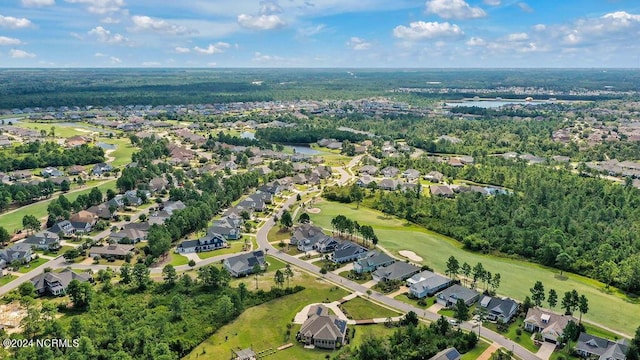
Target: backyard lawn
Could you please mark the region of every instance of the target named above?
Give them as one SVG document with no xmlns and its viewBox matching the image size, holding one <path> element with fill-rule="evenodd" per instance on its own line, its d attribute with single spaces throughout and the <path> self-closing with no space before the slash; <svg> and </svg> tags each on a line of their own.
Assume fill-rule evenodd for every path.
<svg viewBox="0 0 640 360">
<path fill-rule="evenodd" d="M 341 305 L 343 311 L 348 318 L 356 320 L 362 320 L 378 318 L 394 317 L 400 315 L 398 312 L 386 308 L 373 303 L 360 297 L 355 297 L 355 298 L 346 302 Z"/>
<path fill-rule="evenodd" d="M 397 255 L 399 250 L 411 250 L 424 259 L 423 263 L 433 267 L 436 271 L 445 272 L 447 259 L 453 254 L 461 264 L 467 262 L 472 266 L 479 262 L 483 264 L 484 268 L 493 273 L 501 273 L 502 279 L 498 294 L 521 300 L 530 295 L 529 288 L 538 280 L 542 281 L 547 290 L 552 288 L 561 293 L 575 288 L 581 294 L 585 294 L 589 300 L 589 312 L 582 319 L 602 324 L 628 335 L 633 334 L 640 320 L 640 313 L 638 309 L 639 299 L 630 297 L 618 291 L 605 289 L 605 285 L 592 279 L 573 274 L 560 278 L 557 270 L 529 262 L 499 257 L 466 251 L 459 242 L 402 220 L 362 206 L 357 210 L 354 205 L 322 201 L 315 205 L 322 211 L 318 214 L 309 214 L 314 223 L 327 229 L 331 229 L 331 219 L 340 214 L 347 216 L 362 225 L 372 225 L 380 240 L 379 244 Z"/>
<path fill-rule="evenodd" d="M 44 264 L 50 260 L 40 257 L 40 258 L 33 260 L 29 263 L 20 267 L 18 271 L 20 273 L 26 273 Z"/>
<path fill-rule="evenodd" d="M 302 273 L 292 281 L 292 285 L 301 285 L 306 288 L 301 292 L 283 297 L 258 306 L 246 309 L 235 321 L 223 327 L 193 350 L 185 359 L 221 358 L 231 354 L 231 349 L 244 348 L 250 347 L 257 352 L 269 349 L 274 349 L 288 343 L 294 343 L 293 347 L 281 351 L 269 356 L 269 359 L 294 359 L 305 360 L 324 359 L 326 355 L 332 352 L 317 350 L 305 350 L 301 344 L 296 344 L 294 326 L 288 336 L 286 335 L 287 329 L 287 324 L 290 324 L 296 313 L 309 304 L 320 302 L 324 300 L 335 301 L 347 295 L 346 291 L 328 284 L 322 280 L 305 273 Z M 253 291 L 253 286 L 249 284 L 248 289 Z M 258 326 L 247 326 L 252 323 Z"/>
</svg>

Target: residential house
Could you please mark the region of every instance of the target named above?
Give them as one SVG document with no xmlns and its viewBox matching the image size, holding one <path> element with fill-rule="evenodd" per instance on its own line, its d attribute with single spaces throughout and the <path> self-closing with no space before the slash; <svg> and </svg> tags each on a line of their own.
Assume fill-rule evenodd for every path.
<svg viewBox="0 0 640 360">
<path fill-rule="evenodd" d="M 32 252 L 31 245 L 23 243 L 16 243 L 0 250 L 0 260 L 4 260 L 5 265 L 3 266 L 10 265 L 12 262 L 17 261 L 22 264 L 26 264 L 32 260 Z"/>
<path fill-rule="evenodd" d="M 96 205 L 89 208 L 86 211 L 90 213 L 95 214 L 98 218 L 103 219 L 107 219 L 107 220 L 111 219 L 115 216 L 117 207 L 113 207 L 114 210 L 112 212 L 110 205 L 107 203 L 101 203 L 103 204 Z"/>
<path fill-rule="evenodd" d="M 50 232 L 57 234 L 62 234 L 63 237 L 68 237 L 74 234 L 76 230 L 73 225 L 69 220 L 64 220 L 55 224 L 47 230 Z"/>
<path fill-rule="evenodd" d="M 76 165 L 69 167 L 67 170 L 68 174 L 71 175 L 75 176 L 78 175 L 85 174 L 85 170 L 83 166 L 77 165 Z"/>
<path fill-rule="evenodd" d="M 176 249 L 176 253 L 194 253 L 207 251 L 211 251 L 227 247 L 229 246 L 225 239 L 222 235 L 214 233 L 207 233 L 205 236 L 199 239 L 183 241 Z"/>
<path fill-rule="evenodd" d="M 306 321 L 302 324 L 301 328 L 296 337 L 298 341 L 302 342 L 306 345 L 313 345 L 314 347 L 326 349 L 336 349 L 344 344 L 346 336 L 347 321 L 338 319 L 336 315 L 328 315 L 328 311 L 322 304 L 312 308 L 313 312 L 311 312 Z"/>
<path fill-rule="evenodd" d="M 276 182 L 272 182 L 265 185 L 258 187 L 258 191 L 263 192 L 270 193 L 274 195 L 276 195 L 280 193 L 282 189 L 280 185 Z"/>
<path fill-rule="evenodd" d="M 110 244 L 107 246 L 97 246 L 91 247 L 88 251 L 89 256 L 93 258 L 97 256 L 104 258 L 114 258 L 123 259 L 129 254 L 133 254 L 134 245 L 122 244 Z"/>
<path fill-rule="evenodd" d="M 395 262 L 395 259 L 383 252 L 377 250 L 373 250 L 368 252 L 361 257 L 355 262 L 353 266 L 353 270 L 358 273 L 365 273 L 375 271 L 377 268 L 389 265 Z"/>
<path fill-rule="evenodd" d="M 402 281 L 412 276 L 420 271 L 420 268 L 412 264 L 398 261 L 386 266 L 377 268 L 372 274 L 373 280 L 380 282 L 381 281 L 389 281 L 398 280 Z"/>
<path fill-rule="evenodd" d="M 394 191 L 398 189 L 399 185 L 401 184 L 400 181 L 393 179 L 387 178 L 383 178 L 377 185 L 378 188 L 384 190 L 390 191 Z"/>
<path fill-rule="evenodd" d="M 64 173 L 56 168 L 54 167 L 47 167 L 41 170 L 41 176 L 46 177 L 44 178 L 53 177 L 60 177 L 64 175 Z"/>
<path fill-rule="evenodd" d="M 576 353 L 585 358 L 603 360 L 626 360 L 626 353 L 627 355 L 629 345 L 627 339 L 622 339 L 615 342 L 607 339 L 602 338 L 582 332 L 579 336 L 577 343 L 574 349 Z"/>
<path fill-rule="evenodd" d="M 182 210 L 186 208 L 186 205 L 180 200 L 176 201 L 167 201 L 162 204 L 162 210 L 167 212 L 171 216 L 175 210 Z"/>
<path fill-rule="evenodd" d="M 92 175 L 99 176 L 103 175 L 105 173 L 109 172 L 113 170 L 113 168 L 110 164 L 104 163 L 98 163 L 93 166 L 92 171 Z"/>
<path fill-rule="evenodd" d="M 420 177 L 420 173 L 418 170 L 412 169 L 407 169 L 402 173 L 402 177 L 405 178 L 410 181 L 418 179 Z"/>
<path fill-rule="evenodd" d="M 356 184 L 361 187 L 365 187 L 370 186 L 368 185 L 376 180 L 372 177 L 373 176 L 368 175 L 362 175 L 356 182 Z"/>
<path fill-rule="evenodd" d="M 242 218 L 224 217 L 219 220 L 215 221 L 211 227 L 206 231 L 209 233 L 217 233 L 221 235 L 228 240 L 235 240 L 240 239 L 242 235 L 241 232 L 240 227 L 242 223 Z"/>
<path fill-rule="evenodd" d="M 13 180 L 22 180 L 31 178 L 33 175 L 33 173 L 29 170 L 17 170 L 12 173 L 11 176 Z"/>
<path fill-rule="evenodd" d="M 172 216 L 168 212 L 163 210 L 164 211 L 159 211 L 154 213 L 149 216 L 148 221 L 150 225 L 154 225 L 154 224 L 158 225 L 162 225 L 167 219 L 171 217 Z"/>
<path fill-rule="evenodd" d="M 329 236 L 323 233 L 322 229 L 316 226 L 309 224 L 302 224 L 295 227 L 292 235 L 290 239 L 290 244 L 297 246 L 297 249 L 304 252 L 313 250 L 317 248 L 317 244 L 321 242 L 326 242 L 322 247 L 326 250 L 328 243 L 326 243 Z"/>
<path fill-rule="evenodd" d="M 252 274 L 255 266 L 259 266 L 262 270 L 266 269 L 265 253 L 261 250 L 257 250 L 252 252 L 238 255 L 225 259 L 223 262 L 225 269 L 234 277 L 240 277 Z"/>
<path fill-rule="evenodd" d="M 576 319 L 569 315 L 561 315 L 539 308 L 536 307 L 529 309 L 525 317 L 524 324 L 525 331 L 534 332 L 540 332 L 545 341 L 558 344 L 558 338 L 562 336 L 565 328 L 569 321 L 573 321 L 577 323 Z"/>
<path fill-rule="evenodd" d="M 369 175 L 374 176 L 378 173 L 379 169 L 379 168 L 373 165 L 365 165 L 359 169 L 359 173 L 361 174 L 365 174 Z"/>
<path fill-rule="evenodd" d="M 33 247 L 42 250 L 56 250 L 60 248 L 60 238 L 57 233 L 46 231 L 42 231 L 31 236 L 27 238 L 23 241 L 24 244 L 28 244 Z"/>
<path fill-rule="evenodd" d="M 453 191 L 449 186 L 445 185 L 430 185 L 430 194 L 433 196 L 451 197 L 455 196 Z"/>
<path fill-rule="evenodd" d="M 152 192 L 156 193 L 167 189 L 169 185 L 169 182 L 163 177 L 155 177 L 149 181 L 149 188 Z"/>
<path fill-rule="evenodd" d="M 111 234 L 109 237 L 119 243 L 128 244 L 135 244 L 141 241 L 147 240 L 148 231 L 143 230 L 135 228 L 127 228 Z"/>
<path fill-rule="evenodd" d="M 363 256 L 367 253 L 367 249 L 353 242 L 349 241 L 345 241 L 336 246 L 332 255 L 331 260 L 336 263 L 344 263 L 356 260 Z"/>
<path fill-rule="evenodd" d="M 391 166 L 388 166 L 381 170 L 381 174 L 382 173 L 384 177 L 392 178 L 396 176 L 399 172 L 399 169 L 395 167 Z"/>
<path fill-rule="evenodd" d="M 92 227 L 97 222 L 98 216 L 95 214 L 91 212 L 86 210 L 82 210 L 72 215 L 69 220 L 73 223 L 74 222 L 78 222 L 89 223 Z"/>
<path fill-rule="evenodd" d="M 481 296 L 477 306 L 487 311 L 487 320 L 496 321 L 500 320 L 504 323 L 508 323 L 516 314 L 519 308 L 518 303 L 512 299 L 508 298 L 499 298 L 488 296 Z"/>
<path fill-rule="evenodd" d="M 91 139 L 87 137 L 79 135 L 78 135 L 66 139 L 66 145 L 70 147 L 74 147 L 82 145 L 87 144 Z"/>
<path fill-rule="evenodd" d="M 329 236 L 325 236 L 318 241 L 313 245 L 313 250 L 315 250 L 321 253 L 329 253 L 335 251 L 335 250 L 341 243 L 340 241 L 334 238 Z"/>
<path fill-rule="evenodd" d="M 31 282 L 34 286 L 38 295 L 44 295 L 46 294 L 56 296 L 60 296 L 65 294 L 68 287 L 72 280 L 77 280 L 81 282 L 88 282 L 93 283 L 93 279 L 91 274 L 87 272 L 81 273 L 77 273 L 68 268 L 58 273 L 54 272 L 44 272 L 30 279 Z"/>
<path fill-rule="evenodd" d="M 438 183 L 442 181 L 444 177 L 445 176 L 441 173 L 437 171 L 432 171 L 430 172 L 424 176 L 424 179 L 431 182 L 434 182 Z"/>
<path fill-rule="evenodd" d="M 436 302 L 446 307 L 451 307 L 455 305 L 459 299 L 462 299 L 468 307 L 478 300 L 480 294 L 474 290 L 456 284 L 436 294 Z"/>
<path fill-rule="evenodd" d="M 453 280 L 449 278 L 433 272 L 426 270 L 412 276 L 411 278 L 407 279 L 407 286 L 409 286 L 409 293 L 418 298 L 422 298 L 426 296 L 431 296 L 440 291 L 452 285 Z"/>
<path fill-rule="evenodd" d="M 293 182 L 296 184 L 304 184 L 308 183 L 308 181 L 307 177 L 303 174 L 296 174 L 293 178 Z"/>
<path fill-rule="evenodd" d="M 441 351 L 429 359 L 430 360 L 459 360 L 461 359 L 461 355 L 456 348 L 451 347 Z"/>
</svg>

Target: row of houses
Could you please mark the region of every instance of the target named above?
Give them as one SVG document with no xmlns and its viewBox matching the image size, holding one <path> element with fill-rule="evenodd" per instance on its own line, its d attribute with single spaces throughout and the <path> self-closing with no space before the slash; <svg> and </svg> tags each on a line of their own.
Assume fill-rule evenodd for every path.
<svg viewBox="0 0 640 360">
<path fill-rule="evenodd" d="M 290 244 L 296 246 L 298 250 L 303 252 L 314 251 L 321 253 L 330 254 L 329 259 L 336 263 L 344 263 L 356 260 L 367 253 L 367 249 L 351 241 L 344 241 L 325 234 L 319 227 L 308 224 L 301 224 L 295 228 L 290 239 Z"/>
</svg>

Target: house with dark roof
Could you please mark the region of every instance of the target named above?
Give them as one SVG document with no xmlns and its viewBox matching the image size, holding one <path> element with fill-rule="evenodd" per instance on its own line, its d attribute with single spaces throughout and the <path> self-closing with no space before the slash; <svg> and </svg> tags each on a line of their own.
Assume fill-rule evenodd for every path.
<svg viewBox="0 0 640 360">
<path fill-rule="evenodd" d="M 109 164 L 105 163 L 98 163 L 93 166 L 92 171 L 91 170 L 92 175 L 99 176 L 107 172 L 113 171 L 113 167 Z"/>
<path fill-rule="evenodd" d="M 373 250 L 368 252 L 361 257 L 355 262 L 354 261 L 353 270 L 358 273 L 365 273 L 374 271 L 380 267 L 387 266 L 395 262 L 395 259 L 383 252 L 377 250 Z"/>
<path fill-rule="evenodd" d="M 578 322 L 575 318 L 569 315 L 561 315 L 539 308 L 535 307 L 529 309 L 525 317 L 524 324 L 525 331 L 534 332 L 540 332 L 545 341 L 554 343 L 558 343 L 558 338 L 562 336 L 565 328 L 570 321 Z"/>
<path fill-rule="evenodd" d="M 88 251 L 89 256 L 92 258 L 98 256 L 104 258 L 114 258 L 123 259 L 129 254 L 133 254 L 134 245 L 120 244 L 110 244 L 107 246 L 97 246 L 91 247 Z"/>
<path fill-rule="evenodd" d="M 412 276 L 420 271 L 420 268 L 412 264 L 398 261 L 386 266 L 377 268 L 372 274 L 373 280 L 380 282 L 381 281 L 404 280 Z"/>
<path fill-rule="evenodd" d="M 414 296 L 418 298 L 422 298 L 426 296 L 431 296 L 441 290 L 446 288 L 452 284 L 454 280 L 427 270 L 426 270 L 414 275 L 406 281 L 409 288 L 409 292 Z"/>
<path fill-rule="evenodd" d="M 25 239 L 22 243 L 28 244 L 34 248 L 42 250 L 56 250 L 60 248 L 60 238 L 57 233 L 55 233 L 48 231 L 42 231 L 31 236 Z"/>
<path fill-rule="evenodd" d="M 105 219 L 112 219 L 116 214 L 117 207 L 114 207 L 114 209 L 112 213 L 110 205 L 107 203 L 101 203 L 103 204 L 96 205 L 89 208 L 85 211 L 95 214 L 98 218 Z"/>
<path fill-rule="evenodd" d="M 336 246 L 331 256 L 331 261 L 338 263 L 343 263 L 353 261 L 363 256 L 367 253 L 367 249 L 353 242 L 349 241 L 344 241 Z"/>
<path fill-rule="evenodd" d="M 65 237 L 71 236 L 75 233 L 75 229 L 72 223 L 68 220 L 64 220 L 55 224 L 47 230 L 50 232 L 57 234 L 61 234 Z"/>
<path fill-rule="evenodd" d="M 381 181 L 377 183 L 377 187 L 380 189 L 384 190 L 391 191 L 397 190 L 401 182 L 397 180 L 388 178 L 385 178 L 381 180 Z"/>
<path fill-rule="evenodd" d="M 585 358 L 603 360 L 625 360 L 629 345 L 627 339 L 622 339 L 615 342 L 607 339 L 602 338 L 582 332 L 579 336 L 577 343 L 574 349 L 576 353 Z"/>
<path fill-rule="evenodd" d="M 474 290 L 464 287 L 460 285 L 456 284 L 436 294 L 436 302 L 446 307 L 450 307 L 455 305 L 459 299 L 461 299 L 469 306 L 479 299 L 480 294 Z"/>
<path fill-rule="evenodd" d="M 459 360 L 461 359 L 461 355 L 458 351 L 457 349 L 452 347 L 453 348 L 448 348 L 439 352 L 435 355 L 428 360 Z"/>
<path fill-rule="evenodd" d="M 254 266 L 259 266 L 262 270 L 266 269 L 265 253 L 261 250 L 255 251 L 238 255 L 228 258 L 223 261 L 224 268 L 234 277 L 242 277 L 253 273 Z"/>
<path fill-rule="evenodd" d="M 68 286 L 72 280 L 77 280 L 81 282 L 88 282 L 93 283 L 93 279 L 91 274 L 86 272 L 82 273 L 77 273 L 68 268 L 58 273 L 54 272 L 44 272 L 30 279 L 31 282 L 34 286 L 38 295 L 44 295 L 46 294 L 56 296 L 64 295 Z"/>
<path fill-rule="evenodd" d="M 16 243 L 0 250 L 0 259 L 5 261 L 5 266 L 10 264 L 15 261 L 18 261 L 19 263 L 26 264 L 32 260 L 32 252 L 31 245 L 23 243 Z"/>
<path fill-rule="evenodd" d="M 324 234 L 321 228 L 308 224 L 301 224 L 303 225 L 296 226 L 290 239 L 290 245 L 296 245 L 298 250 L 304 252 L 314 250 L 318 248 L 318 244 L 321 243 L 320 248 L 326 252 L 330 252 L 337 245 L 337 241 L 329 241 L 330 236 Z M 333 248 L 330 248 L 332 244 Z"/>
<path fill-rule="evenodd" d="M 221 235 L 228 240 L 236 240 L 242 237 L 240 226 L 241 222 L 233 220 L 228 217 L 224 217 L 224 218 L 214 221 L 213 225 L 207 229 L 207 233 L 217 233 Z"/>
<path fill-rule="evenodd" d="M 487 319 L 494 321 L 500 321 L 507 323 L 515 316 L 519 308 L 519 304 L 511 298 L 499 298 L 488 296 L 481 296 L 478 302 L 477 307 L 487 310 Z"/>
<path fill-rule="evenodd" d="M 272 182 L 265 185 L 258 187 L 258 190 L 262 192 L 266 192 L 275 195 L 281 192 L 281 187 L 278 183 L 274 182 Z"/>
<path fill-rule="evenodd" d="M 306 321 L 302 324 L 301 328 L 296 337 L 298 341 L 302 342 L 306 345 L 313 345 L 314 347 L 326 349 L 335 349 L 343 345 L 346 337 L 347 323 L 345 320 L 341 320 L 334 315 L 328 315 L 328 310 L 323 305 L 319 305 L 313 308 L 313 312 L 310 311 L 309 316 Z"/>
<path fill-rule="evenodd" d="M 199 239 L 192 240 L 188 240 L 184 241 L 177 246 L 176 251 L 178 253 L 195 253 L 200 252 L 211 251 L 227 247 L 229 246 L 225 239 L 222 235 L 214 233 L 207 233 L 205 236 Z"/>
</svg>

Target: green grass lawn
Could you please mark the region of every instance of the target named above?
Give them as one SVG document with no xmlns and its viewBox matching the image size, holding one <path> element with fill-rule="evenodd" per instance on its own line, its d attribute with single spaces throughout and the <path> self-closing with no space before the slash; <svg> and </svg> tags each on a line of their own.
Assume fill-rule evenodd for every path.
<svg viewBox="0 0 640 360">
<path fill-rule="evenodd" d="M 470 351 L 466 353 L 461 355 L 461 360 L 475 360 L 490 346 L 487 342 L 483 341 L 479 341 L 473 350 Z"/>
<path fill-rule="evenodd" d="M 169 264 L 175 267 L 176 266 L 187 265 L 189 261 L 190 260 L 186 257 L 182 255 L 173 252 L 169 255 L 171 259 L 169 263 Z"/>
<path fill-rule="evenodd" d="M 196 253 L 200 259 L 205 259 L 216 256 L 241 252 L 243 248 L 244 244 L 242 241 L 235 241 L 229 243 L 230 247 L 222 249 L 211 251 Z"/>
<path fill-rule="evenodd" d="M 138 149 L 132 146 L 128 138 L 123 138 L 119 139 L 115 138 L 111 139 L 107 138 L 100 138 L 100 141 L 108 144 L 117 145 L 116 149 L 108 154 L 116 159 L 111 163 L 113 167 L 118 167 L 126 165 L 130 163 L 132 154 Z"/>
<path fill-rule="evenodd" d="M 267 238 L 269 242 L 272 242 L 289 239 L 291 235 L 290 231 L 284 230 L 278 225 L 277 225 L 273 227 L 272 227 L 268 233 Z"/>
<path fill-rule="evenodd" d="M 419 305 L 417 299 L 411 299 L 407 296 L 408 294 L 409 293 L 404 293 L 394 297 L 394 299 L 398 300 L 419 308 L 423 308 L 425 309 L 431 306 L 436 302 L 436 298 L 434 297 L 428 297 L 424 298 L 426 305 L 424 306 Z"/>
<path fill-rule="evenodd" d="M 288 324 L 290 324 L 296 313 L 309 304 L 319 302 L 324 300 L 335 301 L 347 295 L 346 291 L 329 285 L 323 281 L 304 273 L 291 282 L 305 286 L 305 290 L 295 294 L 286 296 L 255 307 L 246 309 L 235 321 L 223 327 L 193 350 L 185 359 L 225 358 L 231 354 L 231 349 L 252 347 L 256 352 L 271 348 L 274 349 L 288 343 L 294 343 L 293 347 L 269 356 L 269 359 L 281 359 L 286 360 L 290 359 L 307 360 L 324 359 L 325 355 L 332 352 L 316 350 L 306 350 L 295 341 L 295 331 L 293 327 L 288 338 L 286 334 Z M 253 287 L 249 284 L 248 289 L 253 291 Z"/>
<path fill-rule="evenodd" d="M 325 228 L 331 229 L 330 219 L 340 214 L 344 215 L 360 224 L 373 226 L 382 246 L 396 254 L 401 250 L 412 250 L 424 259 L 423 263 L 432 267 L 437 271 L 442 272 L 446 271 L 446 261 L 453 254 L 461 264 L 467 262 L 472 266 L 480 261 L 489 272 L 501 274 L 502 280 L 498 293 L 521 301 L 530 294 L 529 290 L 537 279 L 542 281 L 546 290 L 553 288 L 561 294 L 574 288 L 581 294 L 586 295 L 589 300 L 589 313 L 582 318 L 599 323 L 627 334 L 633 334 L 640 320 L 640 313 L 638 309 L 639 299 L 629 297 L 618 291 L 605 289 L 605 285 L 592 279 L 573 274 L 559 279 L 558 270 L 525 261 L 510 259 L 466 251 L 459 242 L 402 220 L 362 206 L 357 211 L 354 205 L 321 201 L 316 206 L 322 210 L 319 214 L 309 214 L 314 223 Z"/>
<path fill-rule="evenodd" d="M 73 126 L 63 126 L 56 123 L 34 123 L 30 122 L 24 123 L 23 122 L 15 126 L 23 128 L 38 130 L 45 130 L 49 134 L 51 130 L 52 126 L 55 127 L 55 135 L 57 138 L 62 137 L 66 138 L 71 137 L 78 135 L 82 135 L 86 136 L 90 133 L 76 130 Z M 46 139 L 51 140 L 49 137 Z"/>
<path fill-rule="evenodd" d="M 340 306 L 347 317 L 356 320 L 360 320 L 392 317 L 400 315 L 398 312 L 389 309 L 378 305 L 361 297 L 355 297 L 355 298 L 346 302 Z"/>
<path fill-rule="evenodd" d="M 26 273 L 44 264 L 50 260 L 48 259 L 43 258 L 39 258 L 32 261 L 28 264 L 21 266 L 18 271 L 20 273 Z"/>
<path fill-rule="evenodd" d="M 272 256 L 266 256 L 266 262 L 269 264 L 267 270 L 269 272 L 274 272 L 275 274 L 275 271 L 284 269 L 286 267 L 286 263 Z"/>
<path fill-rule="evenodd" d="M 355 331 L 355 335 L 351 340 L 348 346 L 353 348 L 359 346 L 363 341 L 366 337 L 387 338 L 393 334 L 396 329 L 387 327 L 383 324 L 369 324 L 367 325 L 362 325 L 350 326 L 351 331 Z"/>
<path fill-rule="evenodd" d="M 7 284 L 17 278 L 17 276 L 13 275 L 7 275 L 0 277 L 0 286 L 6 285 Z"/>
<path fill-rule="evenodd" d="M 348 276 L 351 274 L 351 270 L 347 270 L 347 271 L 340 272 L 339 275 L 345 278 L 360 284 L 363 284 L 371 280 L 372 280 L 372 278 L 371 273 L 367 273 L 363 274 L 362 275 L 360 279 L 353 279 Z"/>
<path fill-rule="evenodd" d="M 517 318 L 509 327 L 508 332 L 498 332 L 495 324 L 488 322 L 484 322 L 483 327 L 494 331 L 501 334 L 506 337 L 510 339 L 532 352 L 535 353 L 539 350 L 539 347 L 535 345 L 531 337 L 531 333 L 526 331 L 522 328 L 523 322 L 523 318 Z M 517 329 L 521 329 L 521 335 L 517 335 Z M 482 328 L 481 330 L 481 336 L 482 334 Z"/>
<path fill-rule="evenodd" d="M 52 199 L 56 199 L 57 195 L 50 199 L 22 207 L 16 211 L 0 215 L 0 226 L 4 228 L 11 233 L 22 228 L 22 218 L 28 214 L 36 216 L 38 218 L 43 218 L 47 216 L 47 208 Z M 63 195 L 72 203 L 81 194 L 87 194 L 91 191 L 92 187 L 87 187 L 83 190 Z M 112 180 L 102 183 L 97 187 L 105 194 L 107 189 L 115 189 L 115 184 L 116 180 Z"/>
</svg>

